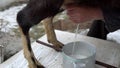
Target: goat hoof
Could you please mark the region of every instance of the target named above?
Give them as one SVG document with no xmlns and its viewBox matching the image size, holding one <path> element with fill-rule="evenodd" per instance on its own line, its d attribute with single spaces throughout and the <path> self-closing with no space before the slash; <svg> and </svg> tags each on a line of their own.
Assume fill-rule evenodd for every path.
<svg viewBox="0 0 120 68">
<path fill-rule="evenodd" d="M 61 52 L 64 45 L 63 44 L 59 42 L 60 43 L 54 44 L 54 48 L 57 52 Z"/>
<path fill-rule="evenodd" d="M 37 68 L 45 68 L 45 67 L 39 64 L 37 64 Z"/>
<path fill-rule="evenodd" d="M 35 64 L 36 65 L 29 65 L 29 68 L 46 68 L 44 66 Z"/>
<path fill-rule="evenodd" d="M 37 68 L 45 68 L 45 67 L 41 65 L 37 65 Z"/>
<path fill-rule="evenodd" d="M 62 50 L 62 48 L 54 48 L 57 52 L 61 52 Z"/>
<path fill-rule="evenodd" d="M 46 68 L 38 62 L 36 58 L 35 60 L 35 64 L 37 65 L 37 68 Z"/>
</svg>

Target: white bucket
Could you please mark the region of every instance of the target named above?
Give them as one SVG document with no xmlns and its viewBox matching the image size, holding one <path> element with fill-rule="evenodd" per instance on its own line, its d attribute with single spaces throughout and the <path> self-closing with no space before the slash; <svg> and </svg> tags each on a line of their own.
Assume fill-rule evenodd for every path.
<svg viewBox="0 0 120 68">
<path fill-rule="evenodd" d="M 63 54 L 62 52 L 63 56 L 63 68 L 95 68 L 95 58 L 96 50 L 95 46 L 91 44 L 86 42 L 79 41 L 77 42 L 73 42 L 66 44 L 63 48 Z M 73 45 L 75 44 L 74 49 L 73 49 Z M 73 51 L 71 50 L 75 50 Z"/>
</svg>

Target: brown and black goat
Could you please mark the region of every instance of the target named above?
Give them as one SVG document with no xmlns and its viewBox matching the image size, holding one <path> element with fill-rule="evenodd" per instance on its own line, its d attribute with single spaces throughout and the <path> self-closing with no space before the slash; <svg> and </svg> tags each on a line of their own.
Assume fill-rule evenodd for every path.
<svg viewBox="0 0 120 68">
<path fill-rule="evenodd" d="M 36 25 L 42 20 L 44 20 L 44 24 L 48 39 L 49 42 L 53 44 L 56 49 L 59 50 L 62 48 L 63 44 L 58 41 L 57 41 L 54 30 L 52 22 L 54 16 L 61 11 L 61 7 L 66 4 L 75 3 L 81 5 L 85 5 L 95 7 L 93 6 L 98 6 L 103 4 L 107 4 L 107 2 L 109 2 L 114 1 L 118 1 L 116 0 L 99 0 L 101 1 L 97 0 L 29 0 L 29 1 L 26 7 L 23 8 L 17 15 L 17 19 L 21 33 L 23 41 L 24 53 L 24 55 L 28 62 L 29 66 L 29 68 L 46 68 L 38 62 L 33 53 L 31 46 L 29 34 L 29 31 L 32 26 Z M 115 4 L 116 6 L 118 5 L 116 4 Z M 106 2 L 102 2 L 105 1 L 106 1 Z"/>
</svg>

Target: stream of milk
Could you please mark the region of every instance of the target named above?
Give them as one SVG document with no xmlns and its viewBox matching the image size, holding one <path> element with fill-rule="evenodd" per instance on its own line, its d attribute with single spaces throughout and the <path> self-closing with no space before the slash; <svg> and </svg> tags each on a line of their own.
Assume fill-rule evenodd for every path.
<svg viewBox="0 0 120 68">
<path fill-rule="evenodd" d="M 79 30 L 80 24 L 78 24 L 76 30 L 75 31 L 75 35 L 74 39 L 76 40 Z M 77 41 L 74 41 L 72 49 L 72 54 L 71 55 L 75 54 L 74 53 L 76 42 Z"/>
</svg>

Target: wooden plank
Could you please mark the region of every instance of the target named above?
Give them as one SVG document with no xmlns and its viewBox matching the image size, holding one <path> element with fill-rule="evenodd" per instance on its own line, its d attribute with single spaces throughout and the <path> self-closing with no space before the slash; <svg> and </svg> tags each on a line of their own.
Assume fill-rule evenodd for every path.
<svg viewBox="0 0 120 68">
<path fill-rule="evenodd" d="M 72 33 L 60 31 L 56 31 L 56 33 L 58 40 L 65 44 L 70 43 L 68 42 L 79 41 L 85 41 L 91 43 L 95 45 L 97 49 L 96 59 L 102 62 L 104 62 L 111 65 L 116 66 L 118 67 L 120 62 L 120 53 L 119 55 L 120 51 L 120 45 L 118 44 L 103 40 L 98 39 L 85 36 L 79 35 L 75 40 L 74 36 L 76 36 Z M 33 44 L 32 42 L 32 47 L 36 57 L 39 61 L 40 62 L 47 68 L 62 68 L 62 56 L 60 52 L 57 52 L 51 48 L 44 46 L 35 42 Z M 27 68 L 27 62 L 23 55 L 23 51 L 21 51 L 15 55 L 5 62 L 1 64 L 0 63 L 0 68 Z M 40 40 L 44 42 L 48 43 L 47 40 L 47 38 L 45 34 L 44 36 L 39 39 Z M 103 68 L 101 67 L 97 65 L 96 68 Z"/>
</svg>

